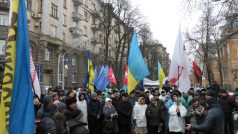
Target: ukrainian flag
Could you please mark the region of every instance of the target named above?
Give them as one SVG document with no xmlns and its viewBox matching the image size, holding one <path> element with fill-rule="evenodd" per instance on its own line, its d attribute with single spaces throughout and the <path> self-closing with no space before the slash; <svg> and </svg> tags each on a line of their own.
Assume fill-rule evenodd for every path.
<svg viewBox="0 0 238 134">
<path fill-rule="evenodd" d="M 2 92 L 0 110 L 0 134 L 34 134 L 34 126 L 35 126 L 33 97 L 31 81 L 30 76 L 30 54 L 29 49 L 28 28 L 27 15 L 25 5 L 25 0 L 13 0 L 12 9 L 11 28 L 10 26 L 8 37 L 8 41 L 6 49 L 5 61 L 5 66 Z"/>
<path fill-rule="evenodd" d="M 131 46 L 129 53 L 128 64 L 128 88 L 127 92 L 130 94 L 135 88 L 138 83 L 144 78 L 150 74 L 147 66 L 144 60 L 139 47 L 137 38 L 137 34 L 134 32 L 132 39 Z"/>
<path fill-rule="evenodd" d="M 88 84 L 87 84 L 89 89 L 92 91 L 94 91 L 94 77 L 95 77 L 93 68 L 91 55 L 89 51 L 88 54 L 88 63 L 87 68 L 88 66 L 88 77 L 89 75 L 88 80 Z"/>
<path fill-rule="evenodd" d="M 163 86 L 163 82 L 165 78 L 165 75 L 162 67 L 161 66 L 160 62 L 158 60 L 158 78 L 160 86 L 160 88 L 161 90 Z"/>
</svg>

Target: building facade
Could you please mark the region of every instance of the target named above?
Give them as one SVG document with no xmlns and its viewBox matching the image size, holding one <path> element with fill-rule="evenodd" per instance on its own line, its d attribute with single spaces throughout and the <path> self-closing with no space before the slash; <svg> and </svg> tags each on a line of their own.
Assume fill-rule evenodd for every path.
<svg viewBox="0 0 238 134">
<path fill-rule="evenodd" d="M 94 56 L 93 64 L 99 65 L 103 63 L 104 54 L 105 50 L 104 45 L 104 40 L 103 27 L 98 18 L 101 14 L 100 9 L 102 2 L 98 0 L 26 0 L 27 13 L 29 33 L 30 50 L 35 64 L 40 82 L 45 88 L 50 87 L 61 86 L 63 82 L 62 81 L 64 76 L 65 87 L 77 87 L 82 86 L 84 75 L 86 71 L 87 51 L 90 51 Z M 0 5 L 0 72 L 3 73 L 1 70 L 4 66 L 4 55 L 8 31 L 9 21 L 8 17 L 9 15 L 9 4 L 8 0 L 1 0 Z M 114 30 L 111 35 L 111 47 L 116 41 L 116 33 Z M 113 55 L 112 46 L 109 50 L 109 58 Z M 63 68 L 65 68 L 64 74 L 63 72 Z M 62 62 L 64 57 L 64 63 Z"/>
</svg>

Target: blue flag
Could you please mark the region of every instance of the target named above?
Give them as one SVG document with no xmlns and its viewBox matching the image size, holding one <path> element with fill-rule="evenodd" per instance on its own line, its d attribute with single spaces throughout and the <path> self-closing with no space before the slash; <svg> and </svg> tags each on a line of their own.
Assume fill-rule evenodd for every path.
<svg viewBox="0 0 238 134">
<path fill-rule="evenodd" d="M 104 69 L 104 65 L 103 64 L 99 73 L 95 79 L 94 81 L 94 85 L 97 85 L 98 81 L 101 77 Z"/>
<path fill-rule="evenodd" d="M 108 78 L 108 75 L 109 69 L 108 65 L 106 65 L 103 70 L 103 71 L 99 77 L 98 78 L 98 82 L 96 86 L 97 88 L 98 89 L 102 91 L 108 86 L 110 82 Z"/>
<path fill-rule="evenodd" d="M 25 0 L 19 0 L 19 5 L 17 19 L 17 25 L 16 46 L 16 61 L 13 87 L 12 98 L 10 110 L 9 132 L 9 134 L 33 134 L 35 125 L 34 110 L 33 97 L 31 81 L 30 76 L 30 59 L 29 46 L 28 31 L 27 12 L 26 14 Z"/>
</svg>

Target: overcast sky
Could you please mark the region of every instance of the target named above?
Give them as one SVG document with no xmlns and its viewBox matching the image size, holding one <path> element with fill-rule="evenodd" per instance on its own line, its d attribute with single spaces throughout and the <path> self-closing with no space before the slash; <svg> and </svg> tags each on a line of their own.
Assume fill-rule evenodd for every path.
<svg viewBox="0 0 238 134">
<path fill-rule="evenodd" d="M 177 35 L 180 24 L 182 30 L 180 31 L 185 32 L 195 26 L 195 24 L 198 20 L 198 15 L 190 15 L 190 17 L 186 17 L 185 12 L 183 9 L 184 8 L 183 4 L 183 0 L 131 0 L 133 7 L 138 7 L 139 9 L 146 18 L 149 23 L 151 30 L 153 34 L 153 38 L 158 40 L 167 48 L 167 52 L 169 52 L 170 56 L 171 59 Z"/>
</svg>

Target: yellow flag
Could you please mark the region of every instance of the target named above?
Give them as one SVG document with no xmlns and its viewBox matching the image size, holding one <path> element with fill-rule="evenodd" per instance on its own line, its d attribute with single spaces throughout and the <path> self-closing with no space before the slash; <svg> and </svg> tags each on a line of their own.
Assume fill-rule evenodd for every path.
<svg viewBox="0 0 238 134">
<path fill-rule="evenodd" d="M 8 35 L 8 40 L 6 48 L 5 59 L 5 65 L 3 81 L 2 90 L 1 100 L 0 109 L 0 134 L 8 134 L 9 118 L 10 108 L 11 100 L 13 85 L 14 75 L 16 59 L 16 55 L 15 50 L 16 52 L 16 42 L 17 22 L 18 10 L 19 4 L 19 0 L 13 0 L 12 9 L 11 27 L 10 27 Z"/>
</svg>

